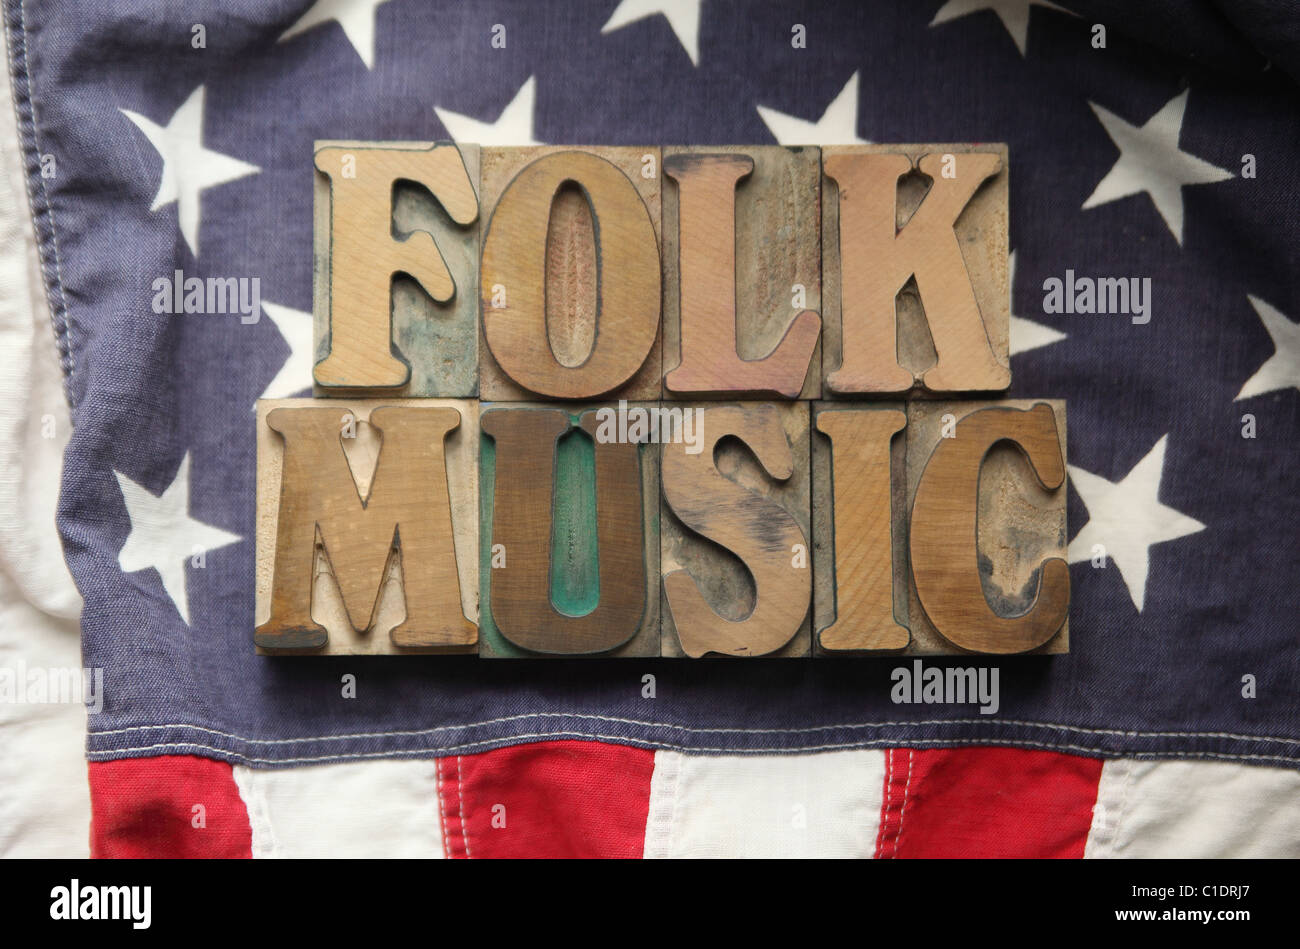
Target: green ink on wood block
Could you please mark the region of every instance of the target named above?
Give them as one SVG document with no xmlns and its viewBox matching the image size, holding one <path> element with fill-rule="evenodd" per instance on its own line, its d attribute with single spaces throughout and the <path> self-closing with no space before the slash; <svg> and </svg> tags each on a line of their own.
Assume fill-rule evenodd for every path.
<svg viewBox="0 0 1300 949">
<path fill-rule="evenodd" d="M 602 405 L 563 406 L 571 426 L 556 438 L 553 457 L 553 483 L 550 507 L 537 510 L 537 517 L 550 517 L 549 584 L 551 607 L 562 616 L 583 617 L 600 604 L 602 590 L 615 584 L 644 583 L 646 610 L 640 626 L 631 639 L 618 648 L 600 653 L 576 653 L 569 656 L 658 656 L 660 652 L 659 569 L 659 452 L 657 444 L 639 446 L 641 508 L 646 569 L 643 577 L 602 575 L 598 540 L 596 458 L 597 447 L 593 438 L 579 427 L 583 413 L 607 407 Z M 493 532 L 497 474 L 495 440 L 485 430 L 480 441 L 480 656 L 498 658 L 557 658 L 558 654 L 533 652 L 509 640 L 497 626 L 492 609 L 492 579 L 503 560 L 509 570 L 510 551 L 493 548 L 499 542 Z M 555 404 L 484 403 L 483 415 L 502 410 L 556 410 Z"/>
</svg>

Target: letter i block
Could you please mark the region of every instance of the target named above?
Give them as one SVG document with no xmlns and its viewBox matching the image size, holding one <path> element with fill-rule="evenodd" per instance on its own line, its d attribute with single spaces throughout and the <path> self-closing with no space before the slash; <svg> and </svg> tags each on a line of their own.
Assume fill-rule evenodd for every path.
<svg viewBox="0 0 1300 949">
<path fill-rule="evenodd" d="M 398 654 L 412 652 L 474 652 L 477 644 L 478 598 L 478 402 L 426 399 L 360 400 L 282 399 L 257 402 L 256 646 L 259 653 L 358 654 Z"/>
<path fill-rule="evenodd" d="M 317 141 L 315 161 L 314 263 L 315 395 L 324 396 L 472 397 L 477 395 L 478 285 L 478 146 L 443 143 L 382 143 Z"/>
<path fill-rule="evenodd" d="M 1006 390 L 1010 383 L 1007 147 L 991 145 L 836 146 L 823 148 L 822 217 L 824 292 L 823 391 L 826 399 L 872 396 L 898 399 L 909 395 Z"/>
<path fill-rule="evenodd" d="M 669 410 L 696 413 L 682 420 L 687 437 L 661 445 L 663 496 L 661 515 L 663 594 L 663 655 L 668 656 L 806 656 L 810 649 L 810 612 L 813 569 L 811 549 L 808 402 L 664 404 Z"/>
<path fill-rule="evenodd" d="M 633 442 L 627 427 L 619 426 L 619 406 L 599 405 L 485 405 L 481 418 L 480 509 L 481 656 L 515 658 L 602 656 L 659 656 L 659 467 L 654 445 Z M 654 403 L 622 403 L 628 416 L 654 409 Z"/>
<path fill-rule="evenodd" d="M 660 149 L 652 148 L 484 147 L 482 153 L 481 185 L 484 215 L 480 285 L 481 302 L 480 393 L 484 401 L 659 399 L 661 387 Z"/>
<path fill-rule="evenodd" d="M 819 398 L 821 393 L 820 318 L 821 296 L 820 151 L 814 147 L 710 147 L 664 148 L 664 334 L 664 398 L 688 400 L 711 398 Z"/>
<path fill-rule="evenodd" d="M 813 405 L 811 440 L 812 455 L 815 616 L 815 655 L 828 655 L 903 650 L 909 645 L 906 494 L 906 403 L 846 403 L 818 402 Z"/>
<path fill-rule="evenodd" d="M 912 637 L 911 654 L 1068 652 L 1069 571 L 1067 566 L 1066 477 L 1066 414 L 1063 400 L 1007 400 L 994 402 L 914 401 L 908 404 L 907 451 L 907 500 L 909 515 L 909 609 Z"/>
</svg>

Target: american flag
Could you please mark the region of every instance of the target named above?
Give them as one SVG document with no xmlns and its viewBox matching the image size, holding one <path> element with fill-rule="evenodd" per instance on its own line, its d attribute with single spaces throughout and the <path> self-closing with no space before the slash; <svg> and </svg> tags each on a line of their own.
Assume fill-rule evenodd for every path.
<svg viewBox="0 0 1300 949">
<path fill-rule="evenodd" d="M 74 429 L 64 455 L 57 525 L 80 594 L 83 664 L 103 671 L 103 708 L 88 719 L 93 854 L 104 856 L 422 855 L 427 856 L 1300 856 L 1300 505 L 1293 477 L 1300 459 L 1300 14 L 1293 5 L 949 0 L 825 4 L 712 0 L 496 0 L 489 4 L 379 0 L 166 3 L 3 0 L 18 153 Z M 1066 398 L 1069 408 L 1070 654 L 997 660 L 1002 694 L 996 715 L 954 705 L 895 705 L 889 698 L 893 660 L 484 662 L 468 657 L 270 659 L 253 654 L 255 399 L 305 394 L 312 374 L 312 142 L 321 139 L 452 141 L 485 144 L 1008 142 L 1010 150 L 1013 397 Z M 187 275 L 260 278 L 263 319 L 154 313 L 152 283 L 180 269 Z M 1044 282 L 1067 275 L 1150 279 L 1150 318 L 1045 311 Z"/>
</svg>

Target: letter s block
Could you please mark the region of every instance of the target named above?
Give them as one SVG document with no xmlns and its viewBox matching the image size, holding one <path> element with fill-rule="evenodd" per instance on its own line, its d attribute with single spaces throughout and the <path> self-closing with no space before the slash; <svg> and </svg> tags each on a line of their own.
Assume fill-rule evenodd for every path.
<svg viewBox="0 0 1300 949">
<path fill-rule="evenodd" d="M 688 407 L 698 409 L 696 443 L 676 442 L 662 444 L 663 501 L 661 509 L 664 656 L 796 657 L 809 655 L 813 556 L 810 523 L 808 402 L 776 403 L 707 403 Z M 680 409 L 683 403 L 664 403 Z"/>
</svg>

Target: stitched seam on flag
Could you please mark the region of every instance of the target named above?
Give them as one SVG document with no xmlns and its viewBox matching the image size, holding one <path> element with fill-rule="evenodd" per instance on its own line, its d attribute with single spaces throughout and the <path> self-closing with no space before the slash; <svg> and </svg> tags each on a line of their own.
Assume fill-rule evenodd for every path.
<svg viewBox="0 0 1300 949">
<path fill-rule="evenodd" d="M 901 836 L 913 771 L 914 755 L 914 749 L 908 748 L 908 767 L 906 781 L 904 787 L 902 802 L 899 813 L 898 823 L 895 832 L 891 859 L 896 859 L 901 843 Z"/>
<path fill-rule="evenodd" d="M 665 857 L 671 858 L 673 853 L 673 846 L 677 841 L 677 832 L 681 811 L 681 771 L 686 765 L 686 760 L 679 751 L 668 751 L 673 755 L 672 778 L 672 796 L 668 798 L 668 849 Z"/>
<path fill-rule="evenodd" d="M 681 812 L 681 783 L 682 771 L 686 764 L 686 760 L 679 753 L 673 752 L 677 755 L 672 776 L 671 793 L 671 805 L 667 837 L 668 845 L 666 856 L 671 858 L 675 841 L 675 829 L 680 826 L 679 819 Z"/>
<path fill-rule="evenodd" d="M 265 788 L 260 781 L 255 779 L 250 786 L 253 790 L 255 801 L 258 826 L 264 841 L 263 848 L 265 857 L 278 859 L 284 856 L 271 814 L 270 799 Z"/>
<path fill-rule="evenodd" d="M 446 785 L 449 791 L 454 791 L 456 797 L 454 803 L 449 794 L 444 800 L 444 805 L 447 813 L 446 824 L 450 838 L 453 842 L 452 849 L 456 858 L 461 859 L 466 857 L 463 844 L 463 830 L 459 827 L 457 816 L 460 804 L 459 795 L 459 788 L 452 779 L 450 759 L 443 758 L 443 764 L 446 769 Z"/>
<path fill-rule="evenodd" d="M 434 802 L 438 823 L 436 830 L 438 834 L 437 847 L 430 847 L 430 855 L 435 858 L 440 854 L 443 859 L 447 859 L 446 843 L 441 824 L 441 795 L 439 785 L 438 763 L 439 759 L 433 758 L 432 762 L 434 766 L 434 777 L 435 781 L 434 794 Z M 427 771 L 421 770 L 421 794 L 424 790 L 423 781 L 427 779 Z"/>
<path fill-rule="evenodd" d="M 443 792 L 443 782 L 442 767 L 443 759 L 437 759 L 436 764 L 437 791 L 439 818 L 444 856 L 448 859 L 453 858 L 446 825 L 446 809 L 445 796 Z"/>
<path fill-rule="evenodd" d="M 647 813 L 647 822 L 642 859 L 666 859 L 673 855 L 673 829 L 676 821 L 679 779 L 682 757 L 677 751 L 659 750 L 655 753 L 650 790 L 650 804 Z"/>
<path fill-rule="evenodd" d="M 885 836 L 889 823 L 892 800 L 892 769 L 894 749 L 888 747 L 885 751 L 885 772 L 883 796 L 880 823 L 878 830 L 875 855 L 875 859 L 882 859 Z"/>
<path fill-rule="evenodd" d="M 887 751 L 889 768 L 888 779 L 888 787 L 889 801 L 887 809 L 883 812 L 885 818 L 882 822 L 882 835 L 880 840 L 879 859 L 895 859 L 897 855 L 899 835 L 901 830 L 901 823 L 906 804 L 906 787 L 901 799 L 896 800 L 896 791 L 901 782 L 898 758 L 903 749 L 892 748 Z"/>
<path fill-rule="evenodd" d="M 1115 824 L 1115 828 L 1110 838 L 1109 851 L 1112 856 L 1116 854 L 1119 848 L 1120 833 L 1128 808 L 1128 801 L 1130 789 L 1135 783 L 1132 765 L 1125 764 L 1120 766 L 1123 780 L 1121 797 L 1119 805 L 1119 813 Z"/>
<path fill-rule="evenodd" d="M 281 856 L 269 812 L 269 804 L 256 774 L 252 769 L 232 769 L 232 775 L 248 816 L 251 835 L 251 855 L 256 858 L 277 858 Z"/>
<path fill-rule="evenodd" d="M 665 729 L 702 734 L 807 734 L 824 731 L 887 727 L 941 725 L 968 725 L 1030 727 L 1124 737 L 1204 737 L 1300 745 L 1300 739 L 1209 731 L 1144 731 L 1098 728 L 1022 720 L 980 718 L 905 720 L 837 724 L 796 728 L 700 728 L 675 724 L 582 713 L 540 712 L 501 717 L 456 725 L 437 726 L 426 729 L 354 733 L 285 739 L 257 739 L 189 723 L 131 726 L 115 729 L 89 732 L 89 736 L 104 736 L 143 731 L 185 728 L 234 739 L 251 744 L 281 745 L 307 742 L 386 737 L 412 737 L 462 729 L 475 728 L 535 718 L 568 718 Z"/>
<path fill-rule="evenodd" d="M 462 768 L 462 756 L 458 755 L 456 759 L 457 777 L 457 790 L 461 835 L 466 859 L 470 859 L 472 856 L 468 839 L 468 830 L 464 814 L 464 802 L 465 798 Z"/>
<path fill-rule="evenodd" d="M 31 98 L 31 80 L 27 64 L 27 30 L 25 22 L 25 0 L 21 0 L 10 8 L 11 15 L 16 7 L 17 21 L 12 15 L 5 17 L 8 27 L 13 103 L 27 166 L 24 170 L 32 219 L 41 260 L 41 269 L 63 375 L 64 391 L 70 406 L 74 406 L 71 382 L 73 363 L 69 328 L 54 213 L 44 181 L 36 169 L 40 166 L 40 150 L 34 109 Z M 54 266 L 52 274 L 47 262 L 52 257 Z"/>
<path fill-rule="evenodd" d="M 899 743 L 897 738 L 855 742 L 834 743 L 796 748 L 772 747 L 741 749 L 726 747 L 687 746 L 623 736 L 571 731 L 515 735 L 479 741 L 443 748 L 411 749 L 289 758 L 255 758 L 227 749 L 200 743 L 175 742 L 87 752 L 88 760 L 99 761 L 145 752 L 178 749 L 208 751 L 247 763 L 276 765 L 377 758 L 428 757 L 489 746 L 500 747 L 534 740 L 585 739 L 653 749 L 661 748 L 686 753 L 710 753 L 724 755 L 746 755 L 797 754 L 846 749 L 887 747 Z M 985 739 L 970 737 L 946 739 L 908 738 L 908 744 L 931 747 L 998 746 L 1038 748 L 1051 751 L 1074 751 L 1111 757 L 1140 760 L 1153 758 L 1282 761 L 1292 768 L 1296 768 L 1296 759 L 1291 756 L 1187 751 L 1124 751 L 1062 743 L 1050 743 L 1016 739 Z"/>
<path fill-rule="evenodd" d="M 1127 791 L 1127 769 L 1123 761 L 1109 762 L 1104 766 L 1098 782 L 1097 794 L 1084 853 L 1084 858 L 1103 859 L 1114 856 L 1114 834 L 1121 816 Z"/>
<path fill-rule="evenodd" d="M 453 789 L 456 796 L 454 803 L 449 797 L 447 801 L 448 825 L 452 838 L 457 841 L 455 847 L 458 858 L 467 859 L 468 855 L 464 843 L 464 830 L 459 817 L 461 807 L 460 788 L 458 780 L 453 778 L 450 759 L 443 759 L 447 769 L 447 783 Z"/>
</svg>

